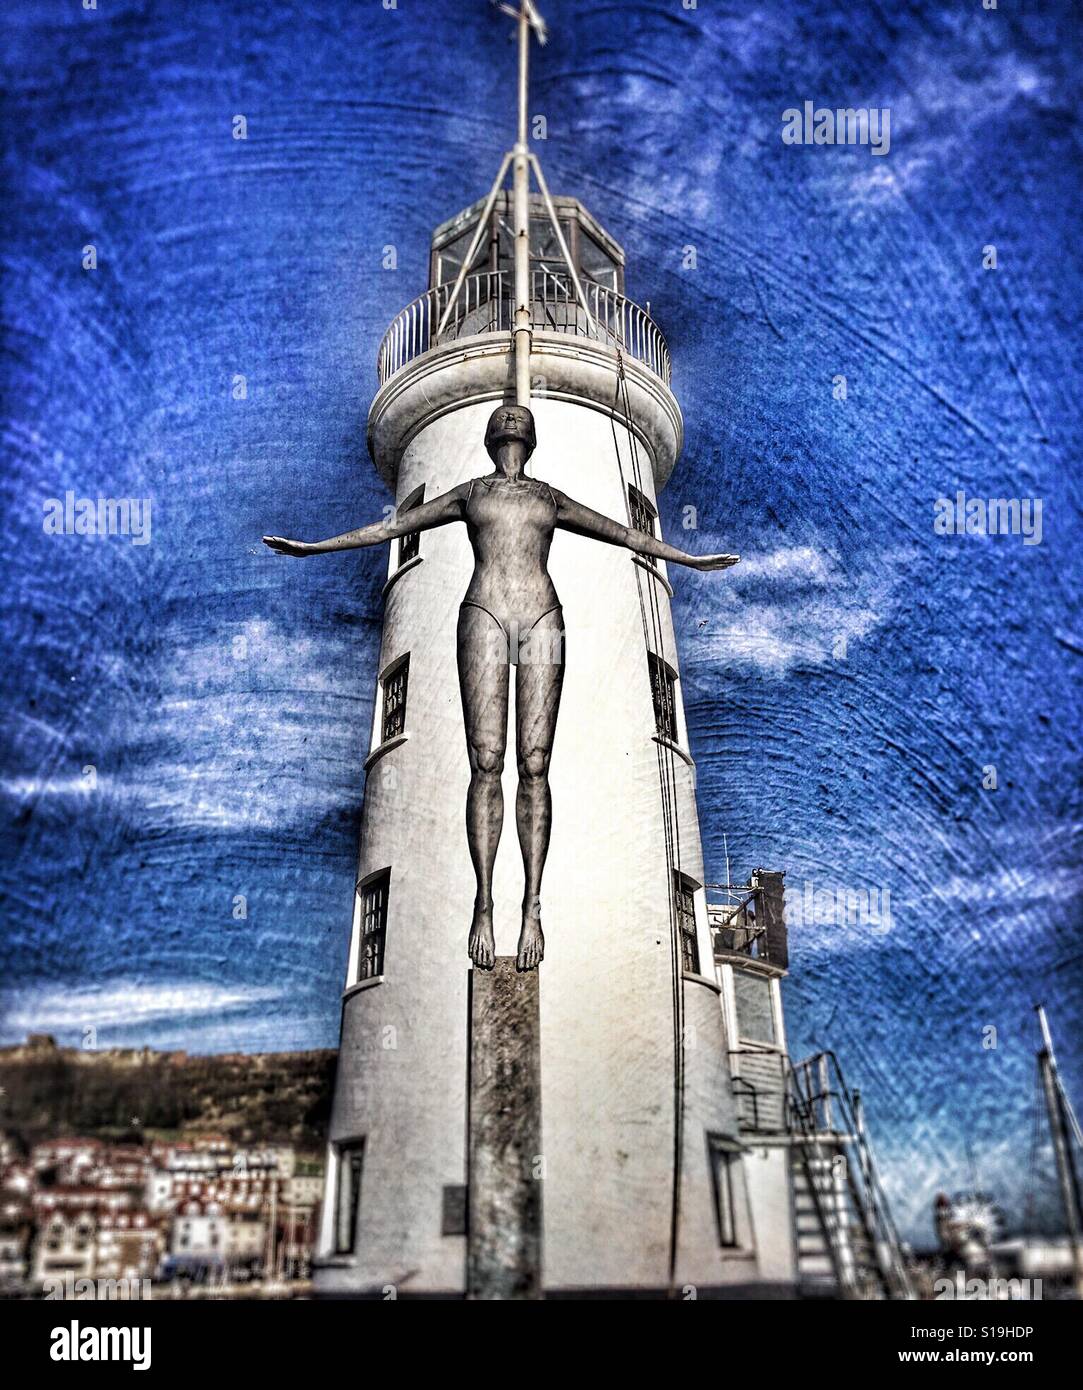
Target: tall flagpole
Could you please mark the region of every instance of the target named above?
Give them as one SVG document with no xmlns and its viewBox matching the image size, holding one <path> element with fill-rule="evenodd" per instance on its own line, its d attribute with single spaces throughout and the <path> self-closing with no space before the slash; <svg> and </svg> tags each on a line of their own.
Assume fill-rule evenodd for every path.
<svg viewBox="0 0 1083 1390">
<path fill-rule="evenodd" d="M 518 120 L 517 139 L 513 153 L 514 274 L 515 313 L 514 318 L 515 393 L 518 406 L 529 407 L 531 395 L 531 324 L 529 277 L 529 194 L 528 91 L 530 20 L 526 0 L 521 0 L 518 15 Z"/>
<path fill-rule="evenodd" d="M 1065 1114 L 1065 1105 L 1049 1027 L 1044 1007 L 1036 1006 L 1043 1046 L 1037 1057 L 1044 1091 L 1071 1254 L 1076 1297 L 1083 1299 L 1083 1234 L 1080 1209 L 1078 1182 L 1070 1147 L 1071 1137 Z"/>
<path fill-rule="evenodd" d="M 456 308 L 464 284 L 486 229 L 510 163 L 513 171 L 513 292 L 515 308 L 512 322 L 516 404 L 529 407 L 530 400 L 532 331 L 530 271 L 529 206 L 530 173 L 532 169 L 589 335 L 595 336 L 595 321 L 565 239 L 538 157 L 530 150 L 528 134 L 529 46 L 532 30 L 540 45 L 547 43 L 547 27 L 532 0 L 520 0 L 518 10 L 502 0 L 492 0 L 497 8 L 517 21 L 518 55 L 518 108 L 516 144 L 505 154 L 480 216 L 468 250 L 442 310 L 432 340 L 440 342 Z"/>
</svg>

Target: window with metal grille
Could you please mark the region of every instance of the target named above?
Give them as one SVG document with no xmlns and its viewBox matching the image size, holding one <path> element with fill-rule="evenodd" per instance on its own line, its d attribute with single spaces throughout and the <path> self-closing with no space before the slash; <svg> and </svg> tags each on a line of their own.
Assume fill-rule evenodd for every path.
<svg viewBox="0 0 1083 1390">
<path fill-rule="evenodd" d="M 738 1244 L 736 1228 L 734 1190 L 734 1171 L 738 1156 L 736 1148 L 732 1140 L 708 1134 L 708 1145 L 719 1242 L 722 1247 L 734 1247 Z"/>
<path fill-rule="evenodd" d="M 419 554 L 420 542 L 420 532 L 412 532 L 399 538 L 398 545 L 398 567 L 401 567 Z M 404 513 L 420 505 L 424 498 L 425 489 L 423 484 L 407 496 L 399 507 L 398 512 L 400 516 Z"/>
<path fill-rule="evenodd" d="M 682 959 L 682 967 L 685 972 L 699 974 L 699 961 L 694 898 L 694 894 L 698 885 L 680 873 L 674 872 L 674 896 Z"/>
<path fill-rule="evenodd" d="M 357 982 L 383 975 L 390 870 L 386 870 L 361 883 L 358 887 L 361 903 L 360 929 Z"/>
<path fill-rule="evenodd" d="M 405 729 L 405 723 L 409 668 L 409 654 L 398 662 L 383 678 L 382 742 L 385 742 L 403 733 Z"/>
<path fill-rule="evenodd" d="M 360 1191 L 363 1165 L 364 1139 L 337 1144 L 338 1167 L 335 1212 L 335 1253 L 340 1254 L 352 1254 L 356 1249 Z"/>
<path fill-rule="evenodd" d="M 652 695 L 657 733 L 672 742 L 677 742 L 678 733 L 677 728 L 675 692 L 676 674 L 661 658 L 652 653 L 648 653 Z"/>
<path fill-rule="evenodd" d="M 632 528 L 652 537 L 656 535 L 655 525 L 657 516 L 655 508 L 643 493 L 630 484 L 628 488 L 630 517 Z M 651 564 L 656 565 L 656 556 L 643 556 Z"/>
</svg>

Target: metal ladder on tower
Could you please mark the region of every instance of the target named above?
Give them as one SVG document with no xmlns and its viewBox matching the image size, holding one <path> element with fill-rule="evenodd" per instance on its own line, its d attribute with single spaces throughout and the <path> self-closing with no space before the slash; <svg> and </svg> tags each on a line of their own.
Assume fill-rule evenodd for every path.
<svg viewBox="0 0 1083 1390">
<path fill-rule="evenodd" d="M 793 1212 L 798 1280 L 806 1294 L 857 1299 L 906 1299 L 915 1296 L 900 1241 L 866 1135 L 859 1096 L 848 1089 L 835 1054 L 825 1051 L 788 1068 L 788 1099 L 792 1144 Z"/>
</svg>

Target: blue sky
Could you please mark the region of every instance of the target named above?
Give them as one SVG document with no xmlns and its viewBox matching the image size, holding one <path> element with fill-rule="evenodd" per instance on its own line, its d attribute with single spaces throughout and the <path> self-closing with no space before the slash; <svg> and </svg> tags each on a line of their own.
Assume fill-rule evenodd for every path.
<svg viewBox="0 0 1083 1390">
<path fill-rule="evenodd" d="M 552 42 L 537 58 L 532 107 L 549 122 L 541 153 L 553 191 L 577 195 L 628 251 L 628 294 L 650 305 L 670 344 L 687 445 L 661 508 L 671 536 L 689 504 L 700 518 L 693 549 L 737 549 L 746 561 L 725 580 L 680 574 L 675 608 L 710 875 L 761 865 L 786 868 L 790 888 L 889 890 L 891 930 L 813 922 L 794 927 L 786 1012 L 793 1055 L 831 1045 L 858 1086 L 906 1229 L 927 1237 L 931 1195 L 981 1180 L 1016 1218 L 1025 1205 L 1037 998 L 1049 1006 L 1069 1087 L 1083 1101 L 1079 879 L 1080 435 L 1075 358 L 1080 326 L 1080 43 L 1070 1 L 957 5 L 630 3 L 548 0 Z M 383 556 L 360 552 L 296 572 L 258 546 L 263 531 L 326 535 L 378 515 L 387 501 L 363 446 L 377 344 L 390 317 L 425 287 L 429 230 L 486 190 L 511 129 L 513 53 L 504 21 L 481 0 L 254 5 L 104 2 L 92 13 L 57 0 L 5 9 L 5 551 L 13 600 L 4 615 L 3 791 L 7 820 L 0 1038 L 46 1028 L 65 1040 L 228 1051 L 335 1045 L 379 624 Z M 151 543 L 44 534 L 43 500 L 75 495 L 152 498 Z M 891 151 L 782 143 L 782 111 L 804 103 L 890 109 Z M 966 495 L 1043 499 L 1043 540 L 934 534 L 935 498 Z"/>
</svg>

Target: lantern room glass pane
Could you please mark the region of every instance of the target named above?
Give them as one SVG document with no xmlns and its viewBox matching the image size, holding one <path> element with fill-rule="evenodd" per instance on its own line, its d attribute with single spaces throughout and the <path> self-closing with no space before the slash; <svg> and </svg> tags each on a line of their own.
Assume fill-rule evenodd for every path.
<svg viewBox="0 0 1083 1390">
<path fill-rule="evenodd" d="M 579 240 L 579 264 L 577 268 L 581 276 L 615 292 L 619 289 L 617 264 L 587 232 L 581 230 Z"/>
<path fill-rule="evenodd" d="M 477 225 L 472 222 L 458 237 L 436 253 L 434 271 L 435 284 L 453 283 L 457 276 L 468 251 Z M 489 246 L 487 237 L 483 237 L 471 265 L 471 272 L 477 272 L 488 268 Z"/>
<path fill-rule="evenodd" d="M 567 268 L 553 227 L 547 215 L 537 216 L 530 217 L 530 269 L 536 271 L 546 271 L 562 277 L 567 277 Z M 509 216 L 497 214 L 497 229 L 498 269 L 503 270 L 508 277 L 512 276 L 514 269 L 514 230 Z M 572 223 L 570 219 L 561 217 L 559 221 L 564 239 L 570 250 L 572 244 Z"/>
</svg>

